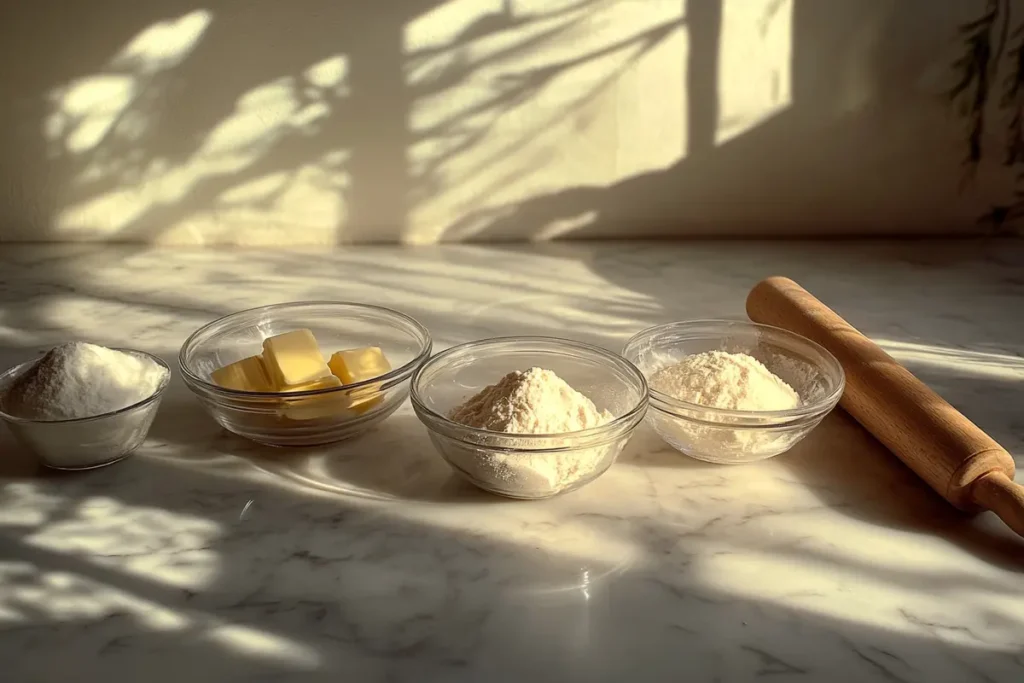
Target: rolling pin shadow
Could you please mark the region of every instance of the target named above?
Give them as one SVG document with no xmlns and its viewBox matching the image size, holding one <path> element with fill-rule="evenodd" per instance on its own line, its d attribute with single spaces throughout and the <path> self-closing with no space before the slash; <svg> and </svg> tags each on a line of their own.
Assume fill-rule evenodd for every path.
<svg viewBox="0 0 1024 683">
<path fill-rule="evenodd" d="M 793 331 L 815 341 L 830 351 L 842 365 L 846 374 L 846 388 L 839 405 L 953 506 L 965 511 L 991 510 L 1019 535 L 1024 537 L 1024 487 L 1013 482 L 1015 466 L 1012 456 L 990 437 L 873 342 L 795 282 L 784 277 L 771 277 L 757 284 L 748 295 L 746 307 L 751 320 Z"/>
</svg>

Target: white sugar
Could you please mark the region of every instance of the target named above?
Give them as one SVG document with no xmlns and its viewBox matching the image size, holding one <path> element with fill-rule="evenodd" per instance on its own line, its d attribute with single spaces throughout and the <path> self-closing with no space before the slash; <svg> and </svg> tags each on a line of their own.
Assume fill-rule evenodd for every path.
<svg viewBox="0 0 1024 683">
<path fill-rule="evenodd" d="M 71 342 L 53 348 L 11 386 L 3 398 L 3 406 L 6 412 L 25 419 L 52 421 L 91 417 L 123 409 L 146 399 L 155 393 L 166 378 L 167 370 L 149 358 L 82 342 Z"/>
</svg>

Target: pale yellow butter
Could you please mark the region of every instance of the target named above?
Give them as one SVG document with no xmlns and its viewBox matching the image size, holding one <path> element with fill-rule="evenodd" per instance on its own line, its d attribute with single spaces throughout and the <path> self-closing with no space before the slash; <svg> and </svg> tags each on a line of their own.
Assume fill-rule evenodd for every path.
<svg viewBox="0 0 1024 683">
<path fill-rule="evenodd" d="M 274 388 L 260 356 L 252 356 L 220 368 L 211 373 L 211 377 L 215 383 L 223 387 L 236 390 L 258 392 L 273 392 Z"/>
<path fill-rule="evenodd" d="M 393 368 L 379 347 L 365 347 L 339 351 L 333 354 L 329 362 L 329 367 L 332 373 L 347 385 L 375 378 L 388 373 Z M 381 384 L 371 384 L 353 391 L 350 395 L 350 409 L 357 414 L 363 414 L 381 402 L 383 397 L 378 394 Z"/>
<path fill-rule="evenodd" d="M 263 341 L 264 362 L 271 380 L 279 391 L 287 391 L 291 387 L 311 383 L 331 375 L 331 371 L 325 362 L 315 338 L 309 329 L 301 329 L 268 338 Z"/>
<path fill-rule="evenodd" d="M 282 415 L 294 420 L 309 420 L 335 416 L 346 410 L 349 404 L 349 398 L 342 392 L 334 392 L 329 394 L 304 398 L 286 399 L 280 411 Z M 342 387 L 341 381 L 332 375 L 302 385 L 290 386 L 284 391 L 289 392 L 307 391 L 337 387 Z"/>
<path fill-rule="evenodd" d="M 347 385 L 375 378 L 391 371 L 392 367 L 380 348 L 376 347 L 366 347 L 339 351 L 333 354 L 328 364 L 331 372 Z"/>
<path fill-rule="evenodd" d="M 342 382 L 332 374 L 331 374 L 313 381 L 298 385 L 291 385 L 283 388 L 282 391 L 287 393 L 316 390 L 342 386 Z"/>
<path fill-rule="evenodd" d="M 349 409 L 358 414 L 363 414 L 382 402 L 384 396 L 378 393 L 380 385 L 372 385 L 353 391 L 349 396 Z"/>
</svg>

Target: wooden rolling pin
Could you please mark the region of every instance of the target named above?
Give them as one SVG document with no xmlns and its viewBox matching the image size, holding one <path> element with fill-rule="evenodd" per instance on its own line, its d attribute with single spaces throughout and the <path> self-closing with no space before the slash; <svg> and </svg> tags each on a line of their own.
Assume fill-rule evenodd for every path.
<svg viewBox="0 0 1024 683">
<path fill-rule="evenodd" d="M 771 277 L 757 284 L 747 298 L 746 307 L 750 320 L 790 330 L 815 341 L 830 351 L 841 362 L 846 374 L 846 387 L 840 405 L 862 425 L 936 491 L 957 508 L 967 511 L 991 510 L 1018 534 L 1024 537 L 1024 487 L 1013 482 L 1015 466 L 1012 456 L 990 437 L 880 348 L 794 281 L 783 277 Z"/>
</svg>

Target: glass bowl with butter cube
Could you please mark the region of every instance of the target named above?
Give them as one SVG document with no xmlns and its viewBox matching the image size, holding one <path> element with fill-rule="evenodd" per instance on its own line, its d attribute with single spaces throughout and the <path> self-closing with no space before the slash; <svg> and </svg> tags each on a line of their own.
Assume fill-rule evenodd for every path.
<svg viewBox="0 0 1024 683">
<path fill-rule="evenodd" d="M 283 447 L 313 446 L 336 442 L 360 434 L 391 415 L 407 399 L 411 374 L 431 355 L 431 338 L 426 328 L 410 317 L 388 308 L 348 302 L 299 302 L 267 306 L 234 313 L 206 325 L 191 335 L 181 349 L 179 361 L 184 381 L 215 420 L 230 432 L 260 443 Z"/>
</svg>

